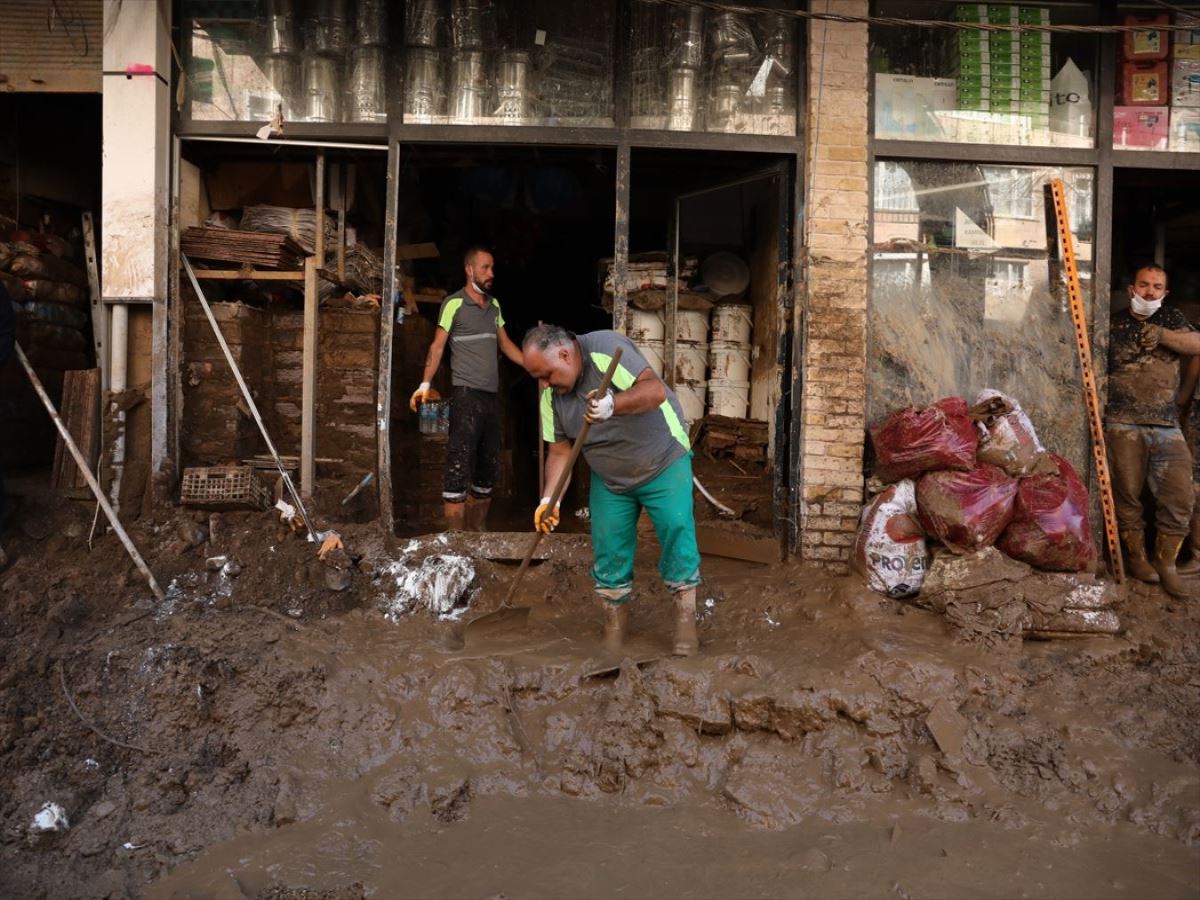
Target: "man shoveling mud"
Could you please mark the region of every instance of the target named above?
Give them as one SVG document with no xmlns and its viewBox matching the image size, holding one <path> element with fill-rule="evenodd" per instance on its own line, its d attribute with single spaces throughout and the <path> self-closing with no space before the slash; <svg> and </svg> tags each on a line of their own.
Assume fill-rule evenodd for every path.
<svg viewBox="0 0 1200 900">
<path fill-rule="evenodd" d="M 1200 354 L 1200 338 L 1177 308 L 1162 306 L 1167 290 L 1167 273 L 1155 264 L 1138 269 L 1130 286 L 1130 310 L 1115 313 L 1110 329 L 1109 382 L 1105 435 L 1112 476 L 1118 525 L 1129 559 L 1129 572 L 1142 582 L 1159 583 L 1173 596 L 1182 597 L 1188 594 L 1176 568 L 1176 556 L 1189 529 L 1193 505 L 1192 462 L 1180 425 L 1175 401 L 1180 382 L 1180 356 Z M 1147 484 L 1156 499 L 1157 542 L 1153 564 L 1147 559 L 1140 494 Z"/>
<path fill-rule="evenodd" d="M 449 530 L 483 531 L 499 462 L 500 436 L 498 405 L 499 369 L 497 348 L 515 364 L 522 365 L 522 353 L 507 335 L 499 303 L 490 293 L 494 282 L 492 253 L 480 246 L 473 246 L 464 253 L 465 288 L 445 298 L 439 311 L 437 330 L 428 352 L 422 382 L 410 399 L 410 409 L 415 412 L 420 403 L 437 398 L 430 384 L 439 367 L 447 340 L 451 342 L 452 397 L 443 491 L 444 526 Z"/>
<path fill-rule="evenodd" d="M 523 341 L 524 366 L 531 375 L 549 385 L 542 395 L 542 437 L 551 444 L 546 463 L 546 485 L 557 484 L 571 453 L 571 444 L 586 420 L 592 424 L 582 450 L 591 470 L 590 505 L 594 565 L 591 572 L 604 610 L 604 642 L 611 651 L 620 649 L 627 627 L 637 539 L 637 521 L 642 508 L 647 509 L 662 549 L 658 571 L 674 595 L 675 630 L 674 654 L 687 656 L 697 652 L 696 599 L 700 562 L 693 515 L 691 454 L 680 403 L 672 390 L 656 376 L 636 347 L 625 337 L 608 330 L 576 336 L 555 325 L 539 325 Z M 550 497 L 543 497 L 533 519 L 536 528 L 546 533 L 559 523 L 559 508 L 549 509 Z M 596 397 L 597 389 L 617 347 L 623 352 L 609 391 Z"/>
</svg>

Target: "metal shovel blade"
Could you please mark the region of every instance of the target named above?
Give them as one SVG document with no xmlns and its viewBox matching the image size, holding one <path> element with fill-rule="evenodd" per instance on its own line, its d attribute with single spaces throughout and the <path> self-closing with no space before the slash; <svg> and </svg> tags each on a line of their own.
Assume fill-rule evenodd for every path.
<svg viewBox="0 0 1200 900">
<path fill-rule="evenodd" d="M 504 606 L 497 610 L 477 617 L 467 622 L 463 632 L 464 643 L 486 639 L 507 631 L 520 631 L 526 628 L 531 610 L 531 607 L 516 607 Z"/>
</svg>

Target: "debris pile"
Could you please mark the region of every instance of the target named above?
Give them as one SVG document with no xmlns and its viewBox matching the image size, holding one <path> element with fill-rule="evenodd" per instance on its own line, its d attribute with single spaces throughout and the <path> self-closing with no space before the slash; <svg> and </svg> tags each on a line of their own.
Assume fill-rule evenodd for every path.
<svg viewBox="0 0 1200 900">
<path fill-rule="evenodd" d="M 1115 634 L 1119 629 L 1111 589 L 1091 576 L 1098 556 L 1088 517 L 1088 492 L 1068 461 L 1044 449 L 1020 403 L 994 390 L 984 390 L 971 407 L 960 397 L 948 397 L 925 409 L 905 408 L 869 430 L 876 457 L 872 482 L 878 493 L 864 510 L 852 561 L 872 589 L 896 599 L 920 595 L 919 604 L 943 613 L 962 632 L 969 634 L 1055 636 L 1086 633 Z M 945 549 L 934 553 L 931 571 L 928 541 Z"/>
</svg>

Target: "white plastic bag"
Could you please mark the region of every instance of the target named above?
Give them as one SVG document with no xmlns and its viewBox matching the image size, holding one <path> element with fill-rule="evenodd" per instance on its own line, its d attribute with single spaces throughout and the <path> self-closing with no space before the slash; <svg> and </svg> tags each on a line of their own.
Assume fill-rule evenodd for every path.
<svg viewBox="0 0 1200 900">
<path fill-rule="evenodd" d="M 1092 108 L 1089 81 L 1072 60 L 1068 59 L 1051 81 L 1049 123 L 1052 132 L 1077 138 L 1089 139 L 1092 135 Z"/>
<path fill-rule="evenodd" d="M 1012 478 L 1030 474 L 1045 451 L 1038 438 L 1033 425 L 1016 400 L 994 389 L 985 389 L 979 393 L 972 409 L 972 415 L 982 416 L 985 405 L 995 412 L 977 420 L 980 436 L 977 454 L 977 461 L 997 466 Z"/>
<path fill-rule="evenodd" d="M 928 550 L 923 531 L 917 521 L 917 508 L 914 482 L 908 478 L 891 485 L 874 499 L 864 510 L 854 549 L 853 566 L 866 580 L 871 589 L 892 598 L 916 596 L 923 585 L 929 560 Z"/>
</svg>

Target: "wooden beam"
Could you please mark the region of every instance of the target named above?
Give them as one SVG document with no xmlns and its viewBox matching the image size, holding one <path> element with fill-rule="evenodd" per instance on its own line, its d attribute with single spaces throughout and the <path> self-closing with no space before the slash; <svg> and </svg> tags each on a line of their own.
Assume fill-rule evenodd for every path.
<svg viewBox="0 0 1200 900">
<path fill-rule="evenodd" d="M 314 248 L 317 268 L 325 268 L 325 177 L 326 163 L 324 151 L 318 151 L 316 163 L 314 201 L 316 230 Z"/>
<path fill-rule="evenodd" d="M 310 257 L 305 263 L 304 282 L 304 310 L 302 356 L 301 493 L 305 498 L 313 496 L 315 477 L 315 403 L 317 368 L 318 314 L 319 295 L 317 287 L 316 260 Z"/>
<path fill-rule="evenodd" d="M 303 271 L 217 270 L 195 269 L 196 277 L 200 280 L 248 280 L 271 281 L 304 281 L 307 274 Z"/>
</svg>

